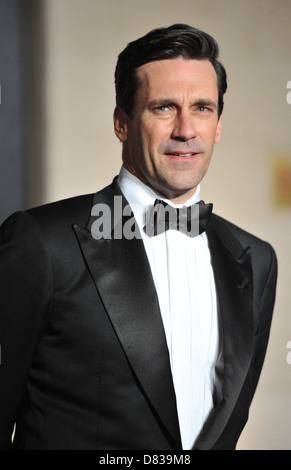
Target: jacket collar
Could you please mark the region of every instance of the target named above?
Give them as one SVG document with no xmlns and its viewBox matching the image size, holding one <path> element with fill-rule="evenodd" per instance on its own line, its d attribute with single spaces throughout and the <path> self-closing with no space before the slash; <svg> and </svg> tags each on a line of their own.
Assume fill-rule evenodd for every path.
<svg viewBox="0 0 291 470">
<path fill-rule="evenodd" d="M 139 382 L 167 431 L 172 447 L 181 450 L 181 442 L 174 389 L 170 367 L 169 355 L 156 292 L 149 265 L 141 238 L 134 238 L 130 241 L 124 237 L 116 238 L 104 238 L 94 239 L 91 234 L 95 217 L 91 217 L 86 229 L 75 224 L 74 229 L 79 240 L 80 246 L 106 310 L 118 337 Z M 115 179 L 112 185 L 94 196 L 94 205 L 103 204 L 112 210 L 114 206 L 114 196 L 122 196 L 122 207 L 126 206 L 127 202 L 124 198 Z M 112 217 L 111 222 L 112 235 L 119 235 L 128 217 Z"/>
<path fill-rule="evenodd" d="M 245 381 L 251 361 L 254 335 L 253 312 L 253 279 L 250 247 L 242 245 L 234 235 L 230 224 L 213 214 L 207 233 L 212 259 L 217 292 L 220 315 L 223 350 L 223 358 L 224 364 L 223 375 L 222 398 L 210 415 L 202 431 L 195 444 L 194 449 L 211 449 L 221 434 L 231 416 Z"/>
</svg>

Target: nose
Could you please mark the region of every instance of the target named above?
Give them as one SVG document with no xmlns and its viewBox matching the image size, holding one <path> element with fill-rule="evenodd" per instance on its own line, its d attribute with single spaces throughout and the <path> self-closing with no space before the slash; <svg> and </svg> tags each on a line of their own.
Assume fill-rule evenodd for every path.
<svg viewBox="0 0 291 470">
<path fill-rule="evenodd" d="M 186 141 L 192 139 L 196 137 L 196 129 L 195 120 L 192 114 L 188 111 L 181 111 L 176 117 L 174 122 L 174 126 L 172 132 L 172 138 L 178 140 L 182 141 Z"/>
</svg>

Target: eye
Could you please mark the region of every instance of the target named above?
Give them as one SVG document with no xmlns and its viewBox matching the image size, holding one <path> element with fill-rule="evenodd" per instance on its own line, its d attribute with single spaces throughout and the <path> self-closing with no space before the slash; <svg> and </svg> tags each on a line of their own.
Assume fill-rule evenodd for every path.
<svg viewBox="0 0 291 470">
<path fill-rule="evenodd" d="M 210 108 L 208 108 L 204 106 L 200 106 L 199 105 L 198 110 L 204 113 L 210 110 L 208 109 Z"/>
<path fill-rule="evenodd" d="M 169 111 L 169 106 L 167 105 L 161 105 L 156 107 L 155 106 L 154 111 L 159 112 L 164 112 Z"/>
</svg>

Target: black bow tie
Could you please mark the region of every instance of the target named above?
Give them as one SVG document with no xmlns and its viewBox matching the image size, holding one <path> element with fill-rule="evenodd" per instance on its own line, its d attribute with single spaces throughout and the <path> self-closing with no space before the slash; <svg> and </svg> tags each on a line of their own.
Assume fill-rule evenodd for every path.
<svg viewBox="0 0 291 470">
<path fill-rule="evenodd" d="M 156 199 L 155 204 L 149 207 L 146 213 L 146 220 L 144 230 L 147 235 L 151 237 L 170 229 L 174 229 L 182 232 L 191 237 L 199 235 L 205 231 L 212 212 L 213 204 L 206 204 L 202 201 L 188 207 L 184 206 L 180 208 L 176 208 L 167 204 L 164 201 Z"/>
</svg>

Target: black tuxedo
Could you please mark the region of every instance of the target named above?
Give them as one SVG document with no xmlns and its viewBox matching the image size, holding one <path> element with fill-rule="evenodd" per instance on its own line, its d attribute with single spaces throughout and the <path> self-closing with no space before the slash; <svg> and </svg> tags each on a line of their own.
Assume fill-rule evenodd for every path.
<svg viewBox="0 0 291 470">
<path fill-rule="evenodd" d="M 93 204 L 102 203 L 113 207 L 113 196 L 122 194 L 115 180 L 113 184 L 96 194 L 77 197 L 12 215 L 3 225 L 0 234 L 0 272 L 1 288 L 0 337 L 2 362 L 0 368 L 0 437 L 2 450 L 9 448 L 13 424 L 17 422 L 13 449 L 83 449 L 178 450 L 181 445 L 175 397 L 165 336 L 156 292 L 142 239 L 94 239 L 89 231 L 93 221 L 90 215 Z M 213 263 L 221 319 L 224 357 L 223 397 L 215 406 L 195 444 L 195 449 L 233 449 L 247 420 L 249 407 L 259 378 L 266 351 L 274 303 L 277 268 L 275 253 L 269 245 L 213 214 L 207 231 Z"/>
</svg>

